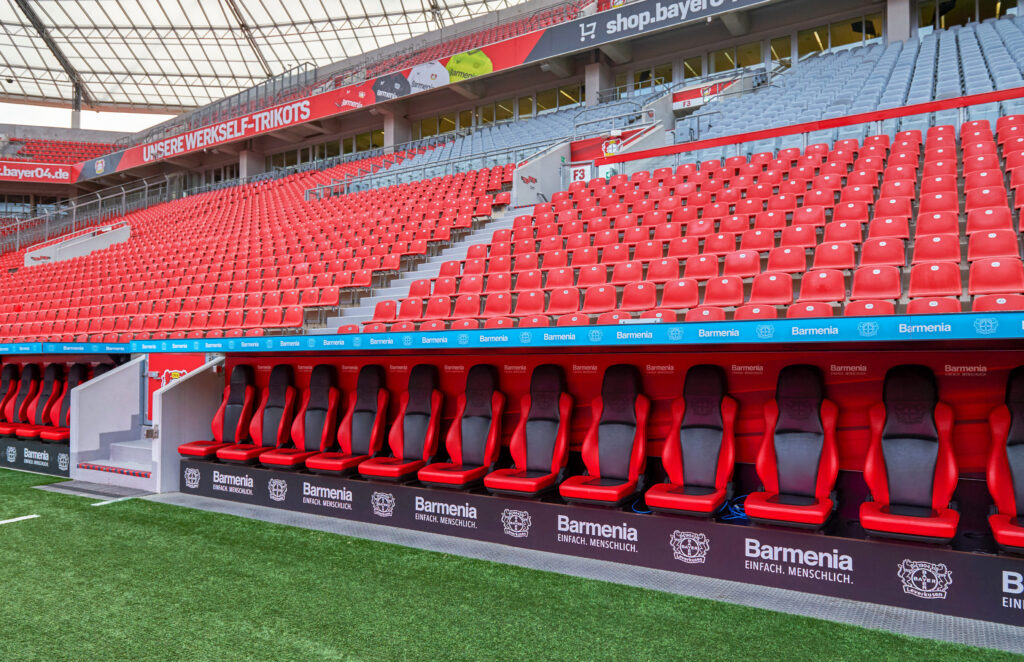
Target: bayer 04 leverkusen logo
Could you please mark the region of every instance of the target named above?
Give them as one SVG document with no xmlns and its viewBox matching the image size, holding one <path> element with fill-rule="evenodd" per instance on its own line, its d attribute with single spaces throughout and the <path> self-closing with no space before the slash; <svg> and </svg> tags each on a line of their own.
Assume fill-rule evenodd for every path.
<svg viewBox="0 0 1024 662">
<path fill-rule="evenodd" d="M 285 500 L 287 493 L 287 483 L 284 479 L 278 478 L 270 478 L 267 485 L 269 499 L 278 502 L 282 502 Z"/>
<path fill-rule="evenodd" d="M 379 517 L 392 517 L 396 504 L 396 500 L 393 494 L 384 492 L 373 492 L 371 496 L 371 506 L 373 514 Z"/>
<path fill-rule="evenodd" d="M 902 583 L 903 591 L 908 594 L 924 599 L 946 599 L 949 587 L 953 584 L 952 571 L 944 564 L 909 560 L 905 559 L 898 565 L 898 576 Z"/>
<path fill-rule="evenodd" d="M 504 534 L 516 538 L 524 538 L 528 536 L 532 521 L 530 514 L 524 510 L 520 510 L 507 508 L 502 511 L 501 520 Z"/>
<path fill-rule="evenodd" d="M 199 469 L 193 467 L 189 467 L 184 470 L 184 481 L 187 488 L 192 489 L 198 488 L 201 475 Z"/>
<path fill-rule="evenodd" d="M 705 563 L 707 555 L 710 550 L 710 541 L 704 533 L 698 533 L 676 530 L 671 534 L 669 543 L 673 551 L 673 557 L 679 561 L 690 564 Z"/>
</svg>

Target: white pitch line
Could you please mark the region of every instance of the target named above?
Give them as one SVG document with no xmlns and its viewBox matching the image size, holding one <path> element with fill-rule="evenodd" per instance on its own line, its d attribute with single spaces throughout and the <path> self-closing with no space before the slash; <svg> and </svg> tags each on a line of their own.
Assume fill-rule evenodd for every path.
<svg viewBox="0 0 1024 662">
<path fill-rule="evenodd" d="M 36 514 L 32 514 L 34 515 L 29 515 L 15 518 L 2 521 L 0 521 L 0 525 L 2 525 L 31 519 L 40 517 Z"/>
<path fill-rule="evenodd" d="M 138 497 L 132 496 L 125 497 L 109 500 L 97 502 L 89 505 L 93 506 L 101 506 L 124 501 L 137 498 Z"/>
</svg>

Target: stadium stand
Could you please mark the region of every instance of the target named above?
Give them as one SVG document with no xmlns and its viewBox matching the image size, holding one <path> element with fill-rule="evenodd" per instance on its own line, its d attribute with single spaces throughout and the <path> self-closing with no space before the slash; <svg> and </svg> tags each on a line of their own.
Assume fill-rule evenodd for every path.
<svg viewBox="0 0 1024 662">
<path fill-rule="evenodd" d="M 102 156 L 113 151 L 114 145 L 106 143 L 83 142 L 52 140 L 10 138 L 12 147 L 19 146 L 13 156 L 4 157 L 10 159 L 46 163 L 71 164 Z"/>
</svg>

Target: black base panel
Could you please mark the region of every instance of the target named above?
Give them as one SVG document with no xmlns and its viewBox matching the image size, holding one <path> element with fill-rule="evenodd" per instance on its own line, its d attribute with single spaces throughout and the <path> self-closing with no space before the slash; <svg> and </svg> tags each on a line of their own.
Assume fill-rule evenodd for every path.
<svg viewBox="0 0 1024 662">
<path fill-rule="evenodd" d="M 0 439 L 0 467 L 12 469 L 29 471 L 65 477 L 69 477 L 70 463 L 69 442 L 45 442 L 21 440 L 11 437 Z"/>
<path fill-rule="evenodd" d="M 609 561 L 1008 624 L 1024 626 L 1024 558 L 959 551 L 946 547 L 879 540 L 866 540 L 795 529 L 734 524 L 658 513 L 642 514 L 627 510 L 491 495 L 482 491 L 456 492 L 410 484 L 387 483 L 298 472 L 271 471 L 260 467 L 182 460 L 180 490 L 186 493 L 376 524 L 382 524 L 550 552 Z"/>
</svg>

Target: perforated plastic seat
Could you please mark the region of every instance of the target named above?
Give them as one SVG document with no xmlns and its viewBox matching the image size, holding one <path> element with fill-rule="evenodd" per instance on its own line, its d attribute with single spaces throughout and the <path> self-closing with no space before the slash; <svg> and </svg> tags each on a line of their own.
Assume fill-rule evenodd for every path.
<svg viewBox="0 0 1024 662">
<path fill-rule="evenodd" d="M 420 363 L 411 370 L 406 392 L 400 396 L 398 415 L 390 429 L 388 443 L 392 456 L 369 458 L 358 465 L 359 474 L 369 478 L 393 481 L 407 480 L 415 477 L 417 471 L 432 460 L 436 452 L 439 439 L 441 410 L 443 403 L 443 394 L 437 387 L 438 380 L 436 367 Z"/>
<path fill-rule="evenodd" d="M 765 431 L 755 467 L 765 490 L 750 494 L 745 501 L 745 512 L 753 521 L 817 529 L 825 524 L 835 507 L 831 494 L 838 472 L 838 458 L 835 437 L 838 409 L 825 395 L 823 378 L 819 369 L 809 365 L 795 365 L 784 368 L 779 375 L 776 396 L 764 405 Z"/>
<path fill-rule="evenodd" d="M 249 440 L 219 448 L 216 454 L 218 460 L 231 463 L 244 464 L 255 463 L 261 454 L 269 449 L 281 447 L 289 440 L 297 402 L 297 393 L 293 385 L 293 374 L 291 365 L 281 364 L 273 367 L 267 386 L 263 389 L 259 404 L 250 422 Z"/>
<path fill-rule="evenodd" d="M 640 373 L 633 365 L 620 364 L 609 367 L 605 372 L 601 395 L 592 402 L 592 422 L 582 446 L 582 457 L 587 470 L 587 475 L 568 477 L 559 487 L 559 494 L 568 501 L 609 505 L 617 505 L 632 497 L 642 489 L 642 477 L 646 460 L 646 428 L 650 406 L 648 398 L 643 395 Z"/>
<path fill-rule="evenodd" d="M 256 393 L 254 376 L 252 366 L 240 364 L 233 367 L 228 385 L 224 389 L 222 401 L 211 423 L 213 437 L 212 441 L 195 441 L 178 446 L 178 453 L 184 457 L 202 459 L 213 459 L 220 448 L 246 441 L 249 437 L 249 430 L 251 419 L 255 406 Z"/>
<path fill-rule="evenodd" d="M 667 482 L 652 486 L 645 494 L 645 501 L 652 509 L 693 515 L 710 516 L 723 504 L 729 492 L 735 454 L 733 431 L 738 407 L 736 401 L 727 395 L 726 376 L 721 367 L 710 365 L 696 365 L 687 370 L 682 396 L 673 401 L 671 425 L 662 449 L 662 464 L 667 474 Z"/>
<path fill-rule="evenodd" d="M 928 367 L 916 365 L 901 365 L 888 370 L 883 389 L 883 400 L 870 409 L 871 440 L 864 468 L 864 477 L 873 498 L 860 505 L 860 525 L 871 535 L 929 542 L 949 542 L 955 535 L 959 514 L 949 507 L 958 476 L 951 440 L 953 421 L 953 409 L 939 400 L 934 375 Z"/>
<path fill-rule="evenodd" d="M 458 396 L 456 415 L 447 435 L 445 446 L 451 462 L 429 464 L 419 470 L 417 475 L 420 482 L 433 486 L 462 489 L 479 482 L 492 470 L 500 450 L 502 422 L 506 398 L 499 388 L 497 369 L 490 365 L 479 364 L 471 368 L 467 375 L 464 392 Z"/>
</svg>

